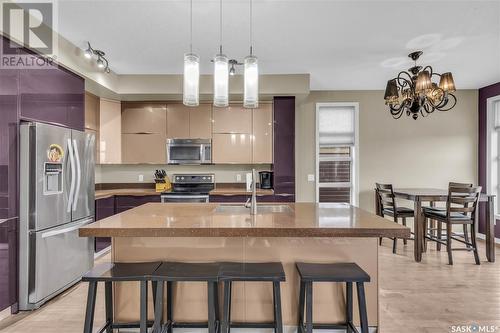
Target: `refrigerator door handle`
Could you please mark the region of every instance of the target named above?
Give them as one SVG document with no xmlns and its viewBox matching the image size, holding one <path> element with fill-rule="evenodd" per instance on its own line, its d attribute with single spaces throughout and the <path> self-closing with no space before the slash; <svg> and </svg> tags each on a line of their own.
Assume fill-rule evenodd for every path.
<svg viewBox="0 0 500 333">
<path fill-rule="evenodd" d="M 84 220 L 84 221 L 72 226 L 56 230 L 48 231 L 41 234 L 41 238 L 43 239 L 54 236 L 70 232 L 78 229 L 94 221 L 93 220 L 92 218 Z"/>
<path fill-rule="evenodd" d="M 79 196 L 80 189 L 81 185 L 81 167 L 79 153 L 77 145 L 77 141 L 73 138 L 73 148 L 76 161 L 76 171 L 77 175 L 76 182 L 76 189 L 74 194 L 73 207 L 73 211 L 75 211 L 77 207 Z"/>
<path fill-rule="evenodd" d="M 74 157 L 73 152 L 71 139 L 67 139 L 68 149 L 68 153 L 70 161 L 71 171 L 71 180 L 70 191 L 68 201 L 67 213 L 71 212 L 72 208 L 73 198 L 75 190 L 75 183 L 76 173 Z"/>
</svg>

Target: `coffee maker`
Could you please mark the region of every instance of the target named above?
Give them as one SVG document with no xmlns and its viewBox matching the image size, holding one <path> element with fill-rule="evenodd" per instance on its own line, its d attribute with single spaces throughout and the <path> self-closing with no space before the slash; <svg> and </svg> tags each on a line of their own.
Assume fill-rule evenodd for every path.
<svg viewBox="0 0 500 333">
<path fill-rule="evenodd" d="M 260 172 L 259 173 L 259 178 L 260 188 L 263 189 L 272 189 L 273 187 L 273 172 L 269 171 L 262 171 Z"/>
</svg>

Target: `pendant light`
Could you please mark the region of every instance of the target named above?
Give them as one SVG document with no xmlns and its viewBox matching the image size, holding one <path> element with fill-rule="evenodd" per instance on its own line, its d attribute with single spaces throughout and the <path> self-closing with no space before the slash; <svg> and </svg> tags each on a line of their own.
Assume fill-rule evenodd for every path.
<svg viewBox="0 0 500 333">
<path fill-rule="evenodd" d="M 223 54 L 222 43 L 222 0 L 220 0 L 220 39 L 219 52 L 214 58 L 214 99 L 213 104 L 217 107 L 225 107 L 229 105 L 229 94 L 228 90 L 229 82 L 229 60 L 227 56 Z"/>
<path fill-rule="evenodd" d="M 253 11 L 252 0 L 250 0 L 250 55 L 244 58 L 244 108 L 257 108 L 259 96 L 258 92 L 259 80 L 258 61 L 257 57 L 253 55 L 253 42 L 252 19 Z"/>
<path fill-rule="evenodd" d="M 193 1 L 191 0 L 190 3 L 190 52 L 185 54 L 184 55 L 184 65 L 183 88 L 183 104 L 187 106 L 199 106 L 199 74 L 200 76 L 199 67 L 200 62 L 198 56 L 192 52 L 192 32 L 193 28 L 192 11 L 192 5 Z"/>
</svg>

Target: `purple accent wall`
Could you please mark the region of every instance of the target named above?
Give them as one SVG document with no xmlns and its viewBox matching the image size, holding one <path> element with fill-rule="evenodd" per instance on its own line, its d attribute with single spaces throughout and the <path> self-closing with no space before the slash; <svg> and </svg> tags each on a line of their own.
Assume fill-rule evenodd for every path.
<svg viewBox="0 0 500 333">
<path fill-rule="evenodd" d="M 286 96 L 282 97 L 274 97 L 274 162 L 273 166 L 274 178 L 274 192 L 286 201 L 295 201 L 295 97 L 291 96 Z"/>
<path fill-rule="evenodd" d="M 16 311 L 18 273 L 17 263 L 18 243 L 18 214 L 19 201 L 18 185 L 19 181 L 18 150 L 19 124 L 20 118 L 24 119 L 57 124 L 80 130 L 84 130 L 84 79 L 59 65 L 55 65 L 52 69 L 0 69 L 0 311 L 10 306 Z M 2 48 L 11 41 L 1 36 Z M 21 54 L 34 53 L 26 49 L 21 48 L 17 51 Z"/>
<path fill-rule="evenodd" d="M 18 229 L 18 148 L 17 144 L 18 132 L 18 106 L 19 70 L 13 69 L 0 69 L 0 311 L 14 304 L 17 299 L 17 251 Z M 2 37 L 2 48 L 8 41 Z"/>
<path fill-rule="evenodd" d="M 478 175 L 479 185 L 483 187 L 483 191 L 484 193 L 486 188 L 487 174 L 486 166 L 487 160 L 487 100 L 488 98 L 500 95 L 500 82 L 479 89 L 478 108 L 479 115 L 478 116 L 479 124 L 478 122 L 479 134 L 478 141 L 479 145 L 478 150 Z M 479 232 L 484 233 L 485 231 L 485 226 L 486 208 L 484 203 L 480 203 L 479 228 Z M 497 224 L 495 227 L 495 237 L 500 238 L 500 224 L 497 220 Z"/>
</svg>

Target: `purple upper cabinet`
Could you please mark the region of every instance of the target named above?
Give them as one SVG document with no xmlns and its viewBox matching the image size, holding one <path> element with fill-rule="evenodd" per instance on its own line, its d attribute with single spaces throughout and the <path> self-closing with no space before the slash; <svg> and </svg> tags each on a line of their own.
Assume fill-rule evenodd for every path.
<svg viewBox="0 0 500 333">
<path fill-rule="evenodd" d="M 274 190 L 276 197 L 276 201 L 295 201 L 295 97 L 291 96 L 274 97 L 274 162 L 273 166 L 274 176 Z"/>
<path fill-rule="evenodd" d="M 84 79 L 60 66 L 54 65 L 53 67 L 45 69 L 24 69 L 20 70 L 20 106 L 21 118 L 29 120 L 39 121 L 63 126 L 79 130 L 84 130 L 84 96 L 85 90 L 84 83 Z"/>
</svg>

